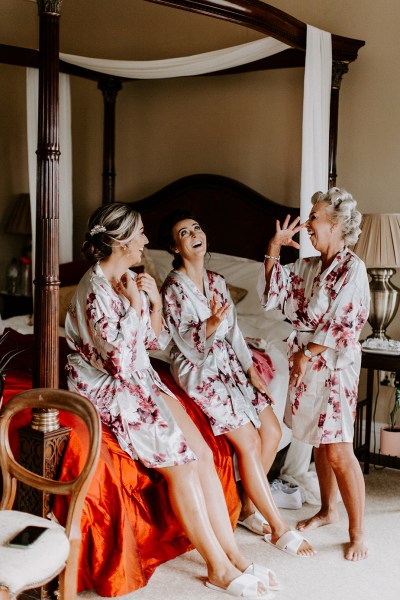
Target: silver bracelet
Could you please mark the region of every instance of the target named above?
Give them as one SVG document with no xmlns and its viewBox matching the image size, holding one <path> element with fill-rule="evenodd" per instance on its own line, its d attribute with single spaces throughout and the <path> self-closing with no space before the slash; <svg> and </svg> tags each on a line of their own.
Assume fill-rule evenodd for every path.
<svg viewBox="0 0 400 600">
<path fill-rule="evenodd" d="M 280 256 L 274 256 L 266 254 L 265 256 L 264 254 L 264 259 L 271 259 L 275 260 L 279 262 L 280 260 Z"/>
</svg>

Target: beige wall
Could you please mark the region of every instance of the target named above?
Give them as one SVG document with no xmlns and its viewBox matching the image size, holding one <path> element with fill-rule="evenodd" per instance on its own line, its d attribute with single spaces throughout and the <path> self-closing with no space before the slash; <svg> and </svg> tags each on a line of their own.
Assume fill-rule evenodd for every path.
<svg viewBox="0 0 400 600">
<path fill-rule="evenodd" d="M 298 204 L 301 142 L 302 69 L 293 69 L 261 73 L 164 81 L 130 82 L 124 86 L 118 97 L 116 146 L 117 200 L 134 200 L 150 193 L 180 176 L 196 172 L 220 173 L 240 180 L 273 199 L 293 206 Z M 358 200 L 362 212 L 399 212 L 400 154 L 400 80 L 397 75 L 400 10 L 398 0 L 337 0 L 333 3 L 329 0 L 271 0 L 272 4 L 303 21 L 338 34 L 365 40 L 366 44 L 343 80 L 339 113 L 338 184 L 350 190 Z M 60 23 L 61 51 L 104 58 L 149 59 L 194 53 L 246 42 L 259 37 L 257 33 L 238 26 L 140 1 L 122 0 L 63 0 Z M 79 79 L 72 79 L 72 100 L 74 173 L 74 247 L 77 257 L 88 214 L 99 204 L 101 191 L 102 98 L 94 83 Z M 27 164 L 25 138 L 25 86 L 23 69 L 0 64 L 0 152 L 0 228 L 15 195 L 27 190 Z M 36 5 L 25 0 L 0 0 L 0 43 L 38 47 Z M 4 287 L 4 269 L 11 257 L 19 251 L 19 242 L 3 233 L 0 238 L 0 287 Z M 388 330 L 392 336 L 400 338 L 400 315 Z M 397 273 L 395 281 L 400 285 L 400 277 Z"/>
</svg>

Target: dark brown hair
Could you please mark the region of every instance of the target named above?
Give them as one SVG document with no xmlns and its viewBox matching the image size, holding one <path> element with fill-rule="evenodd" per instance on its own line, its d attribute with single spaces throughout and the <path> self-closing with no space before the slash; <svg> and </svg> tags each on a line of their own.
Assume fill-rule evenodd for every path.
<svg viewBox="0 0 400 600">
<path fill-rule="evenodd" d="M 158 240 L 160 245 L 171 254 L 174 256 L 172 266 L 176 269 L 182 266 L 182 258 L 179 254 L 174 252 L 173 249 L 175 247 L 176 243 L 173 236 L 173 228 L 177 223 L 186 219 L 192 219 L 198 222 L 198 220 L 190 210 L 176 209 L 163 218 L 160 223 Z"/>
</svg>

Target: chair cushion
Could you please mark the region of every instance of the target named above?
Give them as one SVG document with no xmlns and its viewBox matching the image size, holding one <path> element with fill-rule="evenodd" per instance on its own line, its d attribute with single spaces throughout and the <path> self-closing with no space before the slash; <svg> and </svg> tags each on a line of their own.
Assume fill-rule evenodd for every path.
<svg viewBox="0 0 400 600">
<path fill-rule="evenodd" d="M 19 511 L 2 510 L 0 514 L 0 585 L 6 586 L 9 590 L 11 597 L 26 589 L 37 587 L 49 581 L 62 571 L 69 554 L 69 541 L 65 533 L 64 528 L 56 523 L 40 517 Z M 23 548 L 10 547 L 6 544 L 18 533 L 28 525 L 34 525 L 48 527 L 48 531 L 44 532 L 31 546 Z"/>
</svg>

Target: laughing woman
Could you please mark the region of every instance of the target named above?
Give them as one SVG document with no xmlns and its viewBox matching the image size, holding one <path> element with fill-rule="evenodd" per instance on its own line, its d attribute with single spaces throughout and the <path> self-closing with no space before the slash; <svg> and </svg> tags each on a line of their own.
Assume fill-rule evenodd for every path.
<svg viewBox="0 0 400 600">
<path fill-rule="evenodd" d="M 111 429 L 123 450 L 134 460 L 139 460 L 148 468 L 156 469 L 167 481 L 171 506 L 184 531 L 206 562 L 208 573 L 207 586 L 215 590 L 249 598 L 261 598 L 271 589 L 279 587 L 273 572 L 244 558 L 237 547 L 232 531 L 221 484 L 215 469 L 211 451 L 179 401 L 163 383 L 150 364 L 148 350 L 159 348 L 159 338 L 166 334 L 161 315 L 161 299 L 154 279 L 145 273 L 137 275 L 128 268 L 140 262 L 144 246 L 148 243 L 139 214 L 126 204 L 112 203 L 99 208 L 89 220 L 89 230 L 83 248 L 86 257 L 97 260 L 80 281 L 66 320 L 67 340 L 72 352 L 68 357 L 68 385 L 70 389 L 88 398 L 97 408 L 103 423 Z"/>
<path fill-rule="evenodd" d="M 314 446 L 314 456 L 321 494 L 321 509 L 316 515 L 297 524 L 298 530 L 305 531 L 337 521 L 339 517 L 337 507 L 337 485 L 340 490 L 349 519 L 350 544 L 345 554 L 346 559 L 356 561 L 367 557 L 367 551 L 363 522 L 365 498 L 364 479 L 353 449 L 353 439 L 361 355 L 358 338 L 367 319 L 369 307 L 369 287 L 365 264 L 346 246 L 355 244 L 360 233 L 361 215 L 351 194 L 340 188 L 332 188 L 326 193 L 318 192 L 312 196 L 312 208 L 308 221 L 300 226 L 298 218 L 291 222 L 289 215 L 282 225 L 277 221 L 276 232 L 268 244 L 264 271 L 259 283 L 259 293 L 265 309 L 279 308 L 293 325 L 293 331 L 288 340 L 288 350 L 290 374 L 289 391 L 293 437 Z M 281 246 L 300 247 L 292 238 L 302 227 L 306 227 L 312 244 L 321 255 L 297 260 L 294 264 L 281 266 L 279 262 Z"/>
<path fill-rule="evenodd" d="M 297 531 L 291 531 L 275 504 L 266 475 L 274 460 L 281 433 L 279 424 L 271 408 L 266 385 L 257 373 L 252 357 L 237 323 L 236 314 L 223 277 L 204 268 L 204 260 L 207 249 L 206 235 L 195 218 L 187 212 L 177 211 L 164 220 L 161 226 L 160 236 L 166 249 L 174 255 L 173 270 L 166 279 L 162 292 L 165 318 L 173 338 L 171 370 L 175 380 L 203 411 L 208 418 L 215 436 L 225 435 L 235 449 L 244 493 L 242 511 L 239 523 L 254 532 L 265 536 L 265 540 L 293 555 L 311 556 L 315 553 L 309 543 Z"/>
</svg>

